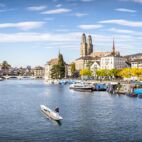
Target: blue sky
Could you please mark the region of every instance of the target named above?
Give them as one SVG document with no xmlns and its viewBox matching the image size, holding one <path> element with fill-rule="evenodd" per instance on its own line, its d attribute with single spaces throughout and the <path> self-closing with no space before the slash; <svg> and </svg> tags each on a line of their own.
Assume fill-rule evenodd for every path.
<svg viewBox="0 0 142 142">
<path fill-rule="evenodd" d="M 57 57 L 59 49 L 63 54 L 66 62 L 71 62 L 75 59 L 79 57 L 80 51 L 80 41 L 82 33 L 91 34 L 93 39 L 94 51 L 110 51 L 112 47 L 112 43 L 113 37 L 115 38 L 116 48 L 120 51 L 122 55 L 131 54 L 141 52 L 142 46 L 142 0 L 0 0 L 0 61 L 6 60 L 14 66 L 23 66 L 30 65 L 34 66 L 39 65 L 43 65 L 52 58 Z"/>
</svg>

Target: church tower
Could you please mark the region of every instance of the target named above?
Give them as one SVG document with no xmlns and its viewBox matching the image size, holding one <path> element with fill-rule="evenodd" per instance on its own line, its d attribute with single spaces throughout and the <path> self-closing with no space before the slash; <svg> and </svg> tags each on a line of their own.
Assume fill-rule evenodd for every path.
<svg viewBox="0 0 142 142">
<path fill-rule="evenodd" d="M 80 56 L 83 57 L 87 55 L 87 45 L 86 40 L 86 36 L 83 32 L 82 36 L 80 50 Z"/>
<path fill-rule="evenodd" d="M 115 43 L 114 39 L 113 37 L 113 41 L 112 54 L 114 56 L 116 56 Z"/>
<path fill-rule="evenodd" d="M 90 55 L 93 51 L 93 49 L 92 38 L 90 34 L 88 37 L 87 50 L 87 55 Z"/>
</svg>

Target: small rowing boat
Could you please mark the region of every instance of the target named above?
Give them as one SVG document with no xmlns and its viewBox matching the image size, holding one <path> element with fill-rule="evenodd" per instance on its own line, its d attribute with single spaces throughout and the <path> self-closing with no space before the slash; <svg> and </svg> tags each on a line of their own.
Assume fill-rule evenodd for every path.
<svg viewBox="0 0 142 142">
<path fill-rule="evenodd" d="M 52 110 L 44 105 L 40 105 L 41 110 L 44 114 L 50 118 L 52 118 L 54 120 L 58 121 L 63 119 L 59 114 L 59 113 Z"/>
</svg>

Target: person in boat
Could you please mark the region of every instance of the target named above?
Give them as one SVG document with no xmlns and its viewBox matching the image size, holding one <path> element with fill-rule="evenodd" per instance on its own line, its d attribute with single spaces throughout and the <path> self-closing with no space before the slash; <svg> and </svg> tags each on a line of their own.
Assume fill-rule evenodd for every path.
<svg viewBox="0 0 142 142">
<path fill-rule="evenodd" d="M 59 107 L 56 107 L 55 110 L 55 112 L 59 113 Z"/>
</svg>

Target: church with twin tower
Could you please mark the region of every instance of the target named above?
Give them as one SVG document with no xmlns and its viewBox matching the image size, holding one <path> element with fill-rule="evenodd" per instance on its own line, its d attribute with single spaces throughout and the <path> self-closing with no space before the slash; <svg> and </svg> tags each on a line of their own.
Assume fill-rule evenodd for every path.
<svg viewBox="0 0 142 142">
<path fill-rule="evenodd" d="M 92 52 L 93 54 L 93 48 L 92 39 L 91 35 L 88 35 L 88 37 L 86 41 L 86 36 L 83 32 L 81 42 L 80 52 L 80 56 L 83 57 L 91 54 Z"/>
<path fill-rule="evenodd" d="M 118 56 L 121 54 L 117 51 L 116 51 L 115 47 L 115 43 L 113 39 L 113 42 L 112 51 L 108 52 L 99 52 L 95 51 L 94 53 L 93 48 L 92 38 L 91 35 L 88 35 L 87 39 L 86 36 L 83 32 L 81 39 L 80 50 L 80 58 L 76 59 L 75 61 L 75 65 L 77 70 L 82 70 L 80 69 L 86 68 L 87 63 L 89 62 L 100 61 L 101 57 L 104 57 L 109 55 Z"/>
</svg>

